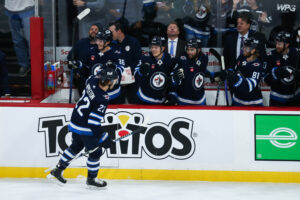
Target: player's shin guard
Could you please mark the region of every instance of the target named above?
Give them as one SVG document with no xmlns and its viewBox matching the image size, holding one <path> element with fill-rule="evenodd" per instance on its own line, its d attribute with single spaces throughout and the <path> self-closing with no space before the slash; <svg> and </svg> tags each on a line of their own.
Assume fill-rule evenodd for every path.
<svg viewBox="0 0 300 200">
<path fill-rule="evenodd" d="M 70 148 L 67 148 L 61 156 L 61 157 L 58 164 L 57 163 L 57 168 L 61 169 L 62 170 L 66 169 L 69 165 L 71 161 L 76 155 Z"/>
<path fill-rule="evenodd" d="M 87 162 L 88 174 L 88 178 L 95 178 L 97 177 L 100 166 L 100 159 L 96 159 L 88 158 Z"/>
<path fill-rule="evenodd" d="M 103 188 L 106 187 L 107 183 L 103 180 L 98 180 L 97 177 L 100 166 L 100 159 L 93 159 L 89 158 L 87 162 L 88 172 L 88 177 L 86 183 L 89 187 L 99 188 Z"/>
</svg>

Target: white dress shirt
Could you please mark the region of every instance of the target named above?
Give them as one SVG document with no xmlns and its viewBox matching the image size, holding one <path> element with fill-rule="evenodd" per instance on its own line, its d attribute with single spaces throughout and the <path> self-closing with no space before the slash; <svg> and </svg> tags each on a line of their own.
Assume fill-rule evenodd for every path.
<svg viewBox="0 0 300 200">
<path fill-rule="evenodd" d="M 178 38 L 177 38 L 173 40 L 174 42 L 173 41 L 174 49 L 174 53 L 173 51 L 174 54 L 174 58 L 176 56 L 176 52 L 177 48 Z M 171 39 L 168 39 L 168 52 L 171 56 L 171 51 L 170 53 L 171 47 Z"/>
<path fill-rule="evenodd" d="M 246 38 L 248 38 L 249 33 L 248 31 L 245 35 L 241 35 L 239 32 L 238 37 L 236 49 L 236 58 L 238 58 L 240 54 L 241 41 L 241 37 L 245 37 L 243 38 L 244 42 Z"/>
</svg>

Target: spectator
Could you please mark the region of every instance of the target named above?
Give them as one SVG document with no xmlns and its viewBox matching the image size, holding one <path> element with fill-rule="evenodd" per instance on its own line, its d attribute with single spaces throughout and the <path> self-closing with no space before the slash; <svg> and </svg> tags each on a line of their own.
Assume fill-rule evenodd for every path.
<svg viewBox="0 0 300 200">
<path fill-rule="evenodd" d="M 275 43 L 275 39 L 278 33 L 282 31 L 285 31 L 290 33 L 294 33 L 294 27 L 296 18 L 296 14 L 295 12 L 287 11 L 286 12 L 280 13 L 281 20 L 281 24 L 280 25 L 273 28 L 270 33 L 268 43 L 268 47 L 271 48 L 275 48 L 276 44 Z"/>
<path fill-rule="evenodd" d="M 157 6 L 156 2 L 153 1 L 155 0 L 144 0 L 143 7 L 143 20 L 136 23 L 132 25 L 131 29 L 130 34 L 138 39 L 143 47 L 149 46 L 150 43 L 152 39 L 155 35 L 164 36 L 165 36 L 166 32 L 166 26 L 163 24 L 159 22 L 154 21 L 157 15 Z"/>
<path fill-rule="evenodd" d="M 134 23 L 142 20 L 142 7 L 143 5 L 142 0 L 109 0 L 107 3 L 106 9 L 108 10 L 108 20 L 109 22 L 113 22 L 118 20 L 122 18 L 124 19 L 125 18 L 126 23 L 129 22 L 128 26 L 129 26 Z"/>
<path fill-rule="evenodd" d="M 263 102 L 262 95 L 260 88 L 260 84 L 263 71 L 263 64 L 259 57 L 259 40 L 252 37 L 248 37 L 248 38 L 244 40 L 243 51 L 237 60 L 237 64 L 234 69 L 228 69 L 226 72 L 226 79 L 227 79 L 232 92 L 232 105 L 237 106 L 263 106 Z"/>
<path fill-rule="evenodd" d="M 238 17 L 239 13 L 244 12 L 251 13 L 252 17 L 252 23 L 250 29 L 250 30 L 255 31 L 263 32 L 263 25 L 267 25 L 271 23 L 272 22 L 272 18 L 269 14 L 268 16 L 268 11 L 265 9 L 261 3 L 257 3 L 257 0 L 246 0 L 246 4 L 242 4 L 241 1 L 242 0 L 233 0 L 232 13 L 232 18 L 236 19 Z"/>
<path fill-rule="evenodd" d="M 175 86 L 175 91 L 169 95 L 168 99 L 167 104 L 173 104 L 172 101 L 176 100 L 179 105 L 206 105 L 206 100 L 204 86 L 204 77 L 207 72 L 208 56 L 201 52 L 201 39 L 193 38 L 187 41 L 186 50 L 186 56 L 181 56 L 178 60 L 177 66 L 172 74 L 173 78 L 173 83 Z"/>
<path fill-rule="evenodd" d="M 290 33 L 283 31 L 277 34 L 276 39 L 276 49 L 272 50 L 268 56 L 268 63 L 267 74 L 265 78 L 265 82 L 271 87 L 270 98 L 270 106 L 295 106 L 299 105 L 300 99 L 300 81 L 299 73 L 300 53 L 294 48 L 289 46 L 292 38 Z"/>
<path fill-rule="evenodd" d="M 260 55 L 262 62 L 266 58 L 265 47 L 266 40 L 264 35 L 262 33 L 256 32 L 254 33 L 249 31 L 251 23 L 250 16 L 248 13 L 241 13 L 238 18 L 237 21 L 237 32 L 227 34 L 225 37 L 224 42 L 224 47 L 223 51 L 225 62 L 226 67 L 228 68 L 232 68 L 236 65 L 236 61 L 239 56 L 243 53 L 243 41 L 249 37 L 253 37 L 259 40 L 259 49 Z"/>
<path fill-rule="evenodd" d="M 119 22 L 115 22 L 110 25 L 109 30 L 112 32 L 113 36 L 113 40 L 115 40 L 115 44 L 116 44 L 115 48 L 120 52 L 119 64 L 121 64 L 125 66 L 125 70 L 131 80 L 133 79 L 133 73 L 136 66 L 137 66 L 142 55 L 141 49 L 139 41 L 135 38 L 124 33 L 124 26 Z M 126 85 L 125 84 L 122 88 L 122 94 L 120 95 L 124 95 L 127 96 L 127 99 L 130 104 L 134 104 L 135 103 L 137 99 L 136 94 L 136 84 L 131 82 Z"/>
<path fill-rule="evenodd" d="M 169 24 L 167 28 L 167 39 L 168 37 L 167 51 L 171 56 L 172 58 L 177 57 L 179 57 L 185 54 L 184 49 L 186 44 L 185 41 L 181 40 L 179 37 L 180 32 L 179 25 L 175 22 L 173 22 Z"/>
<path fill-rule="evenodd" d="M 90 8 L 91 10 L 89 14 L 79 22 L 79 38 L 87 37 L 87 31 L 93 24 L 97 24 L 100 30 L 101 29 L 108 25 L 106 19 L 104 5 L 105 7 L 106 0 L 73 0 L 73 5 L 77 7 L 78 9 L 78 14 L 86 8 Z"/>
<path fill-rule="evenodd" d="M 71 50 L 68 55 L 68 60 L 74 62 L 78 65 L 79 69 L 75 70 L 74 82 L 77 87 L 78 87 L 79 94 L 81 97 L 83 91 L 85 87 L 85 82 L 88 77 L 90 74 L 90 68 L 89 64 L 91 59 L 95 59 L 91 55 L 93 51 L 98 48 L 95 42 L 95 37 L 99 30 L 98 26 L 94 24 L 90 28 L 88 33 L 89 37 L 80 39 L 79 41 L 75 43 L 74 47 Z"/>
<path fill-rule="evenodd" d="M 9 97 L 10 95 L 10 90 L 8 84 L 8 75 L 6 65 L 5 56 L 6 56 L 1 50 L 0 52 L 0 82 L 1 80 L 0 85 L 0 96 Z"/>
<path fill-rule="evenodd" d="M 154 104 L 156 105 L 163 104 L 166 99 L 167 94 L 169 89 L 170 78 L 170 74 L 173 70 L 174 66 L 174 62 L 171 58 L 169 54 L 165 52 L 166 46 L 166 39 L 163 37 L 155 36 L 152 40 L 150 46 L 151 49 L 150 52 L 142 56 L 140 63 L 136 68 L 135 76 L 139 87 L 137 93 L 139 99 L 138 104 Z"/>
<path fill-rule="evenodd" d="M 35 0 L 15 0 L 13 1 L 9 0 L 5 0 L 5 13 L 8 17 L 9 25 L 16 54 L 18 61 L 19 67 L 20 65 L 19 74 L 21 76 L 26 76 L 30 70 L 30 17 L 34 16 L 34 10 Z"/>
<path fill-rule="evenodd" d="M 209 25 L 208 26 L 208 21 L 210 16 L 210 12 L 206 6 L 202 4 L 201 4 L 198 10 L 194 16 L 192 17 L 188 16 L 183 19 L 185 34 L 186 38 L 185 36 L 186 41 L 193 38 L 200 38 L 204 47 L 207 47 L 208 45 L 209 40 L 213 32 L 213 28 Z"/>
</svg>

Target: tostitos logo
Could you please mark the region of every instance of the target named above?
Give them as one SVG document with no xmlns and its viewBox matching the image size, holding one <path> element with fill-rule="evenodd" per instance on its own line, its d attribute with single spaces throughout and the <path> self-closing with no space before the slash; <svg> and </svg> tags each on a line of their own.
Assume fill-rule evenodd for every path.
<svg viewBox="0 0 300 200">
<path fill-rule="evenodd" d="M 193 121 L 189 119 L 180 117 L 172 119 L 167 123 L 153 121 L 140 113 L 131 113 L 123 111 L 116 113 L 106 113 L 104 120 L 102 122 L 102 130 L 109 133 L 109 134 L 112 139 L 116 139 L 142 127 L 142 131 L 125 138 L 113 144 L 110 149 L 105 150 L 104 154 L 109 158 L 142 158 L 145 154 L 154 159 L 164 159 L 169 157 L 180 160 L 187 159 L 193 155 L 195 151 L 195 142 L 192 136 L 193 125 Z M 67 147 L 71 142 L 71 134 L 68 129 L 68 125 L 69 123 L 64 115 L 58 116 L 40 118 L 38 132 L 45 133 L 45 141 L 46 157 L 52 157 L 59 156 Z"/>
</svg>

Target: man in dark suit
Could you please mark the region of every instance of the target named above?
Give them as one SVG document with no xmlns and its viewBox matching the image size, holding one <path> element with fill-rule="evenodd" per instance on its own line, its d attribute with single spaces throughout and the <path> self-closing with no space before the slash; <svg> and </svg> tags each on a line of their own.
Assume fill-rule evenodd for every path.
<svg viewBox="0 0 300 200">
<path fill-rule="evenodd" d="M 225 63 L 226 68 L 232 68 L 236 65 L 236 61 L 239 56 L 243 54 L 243 41 L 249 37 L 253 37 L 258 40 L 259 40 L 259 45 L 258 49 L 260 53 L 261 61 L 262 59 L 263 63 L 266 57 L 266 51 L 265 49 L 266 39 L 264 34 L 257 32 L 251 32 L 249 31 L 251 24 L 251 15 L 248 13 L 241 13 L 237 19 L 237 32 L 231 33 L 225 36 L 224 43 L 224 47 L 223 52 Z"/>
<path fill-rule="evenodd" d="M 182 40 L 178 37 L 180 33 L 180 30 L 178 24 L 175 22 L 173 22 L 169 24 L 167 30 L 168 43 L 167 47 L 167 51 L 171 56 L 172 58 L 179 57 L 185 54 L 185 48 L 186 42 Z"/>
</svg>

